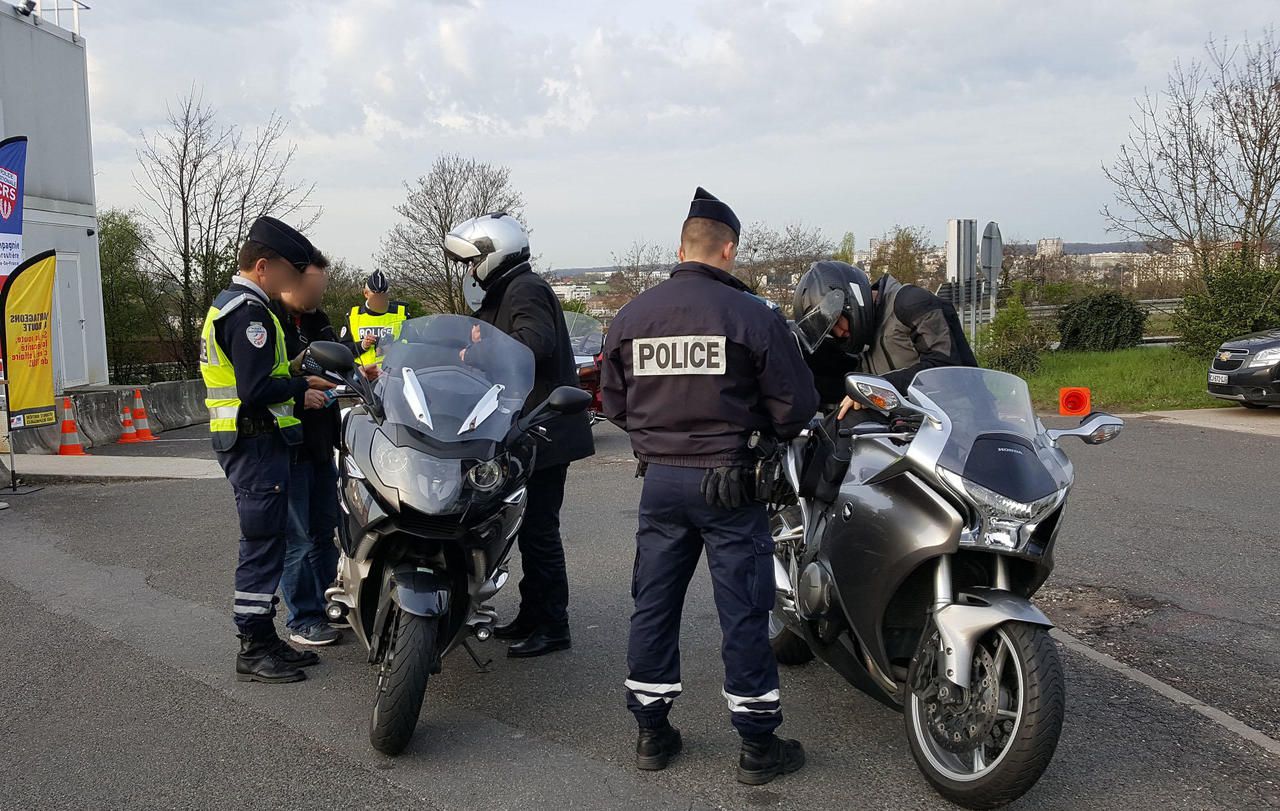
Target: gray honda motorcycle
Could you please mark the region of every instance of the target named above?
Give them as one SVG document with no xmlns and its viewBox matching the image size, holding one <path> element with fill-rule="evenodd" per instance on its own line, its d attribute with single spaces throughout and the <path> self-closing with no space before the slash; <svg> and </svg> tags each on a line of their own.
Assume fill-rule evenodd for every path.
<svg viewBox="0 0 1280 811">
<path fill-rule="evenodd" d="M 863 692 L 904 713 L 906 735 L 918 767 L 935 789 L 950 801 L 972 808 L 995 808 L 1017 799 L 1035 784 L 1053 756 L 1064 716 L 1064 677 L 1047 618 L 1031 599 L 1052 571 L 1052 555 L 1073 478 L 1073 466 L 1057 444 L 1068 435 L 1096 445 L 1118 436 L 1124 421 L 1104 413 L 1093 413 L 1071 430 L 1049 430 L 1035 417 L 1026 383 L 1015 375 L 975 368 L 940 368 L 920 372 L 904 397 L 884 378 L 850 374 L 846 392 L 874 417 L 845 431 L 852 445 L 848 469 L 834 494 L 801 496 L 816 430 L 789 443 L 771 458 L 793 504 L 772 509 L 777 597 L 770 624 L 771 644 L 780 663 L 798 666 L 817 656 Z"/>
</svg>

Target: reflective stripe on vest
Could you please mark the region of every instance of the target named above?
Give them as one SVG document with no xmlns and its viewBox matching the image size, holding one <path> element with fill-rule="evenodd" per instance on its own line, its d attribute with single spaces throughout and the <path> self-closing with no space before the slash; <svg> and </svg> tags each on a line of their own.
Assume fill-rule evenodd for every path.
<svg viewBox="0 0 1280 811">
<path fill-rule="evenodd" d="M 215 338 L 215 323 L 241 305 L 261 306 L 270 317 L 275 330 L 275 364 L 271 373 L 272 378 L 290 378 L 290 373 L 283 330 L 276 316 L 255 297 L 246 293 L 234 297 L 221 306 L 210 306 L 201 336 L 200 369 L 206 388 L 205 404 L 210 418 L 210 430 L 215 450 L 224 451 L 234 446 L 238 434 L 237 421 L 242 402 L 239 398 L 234 366 Z M 296 444 L 302 440 L 301 422 L 293 415 L 294 402 L 291 398 L 284 402 L 267 407 L 287 443 Z"/>
<path fill-rule="evenodd" d="M 399 337 L 403 323 L 407 318 L 407 311 L 404 305 L 397 305 L 382 316 L 362 312 L 359 306 L 352 308 L 349 318 L 349 325 L 352 335 L 351 339 L 358 345 L 366 335 L 373 334 L 379 337 L 379 344 L 375 347 L 361 352 L 357 359 L 358 364 L 367 365 L 379 362 L 386 351 L 388 344 Z"/>
</svg>

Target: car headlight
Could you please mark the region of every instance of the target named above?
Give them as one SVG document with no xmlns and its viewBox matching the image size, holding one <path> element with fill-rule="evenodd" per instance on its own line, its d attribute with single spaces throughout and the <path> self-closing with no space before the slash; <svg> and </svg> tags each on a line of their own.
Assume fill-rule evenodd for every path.
<svg viewBox="0 0 1280 811">
<path fill-rule="evenodd" d="M 482 493 L 491 493 L 499 488 L 505 482 L 506 474 L 503 465 L 497 460 L 490 460 L 476 463 L 468 470 L 467 479 L 471 487 Z"/>
<path fill-rule="evenodd" d="M 1249 368 L 1257 368 L 1275 365 L 1280 362 L 1280 347 L 1262 350 L 1252 357 L 1249 363 Z"/>
</svg>

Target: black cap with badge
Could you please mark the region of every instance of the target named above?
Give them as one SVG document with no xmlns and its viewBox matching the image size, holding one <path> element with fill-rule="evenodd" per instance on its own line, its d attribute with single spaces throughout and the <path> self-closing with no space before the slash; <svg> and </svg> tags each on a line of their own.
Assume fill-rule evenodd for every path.
<svg viewBox="0 0 1280 811">
<path fill-rule="evenodd" d="M 740 237 L 741 225 L 739 219 L 729 206 L 701 187 L 697 187 L 696 191 L 689 210 L 688 218 L 705 218 L 720 222 L 729 227 L 734 233 L 735 237 Z"/>
<path fill-rule="evenodd" d="M 315 262 L 318 252 L 309 240 L 294 228 L 275 218 L 267 216 L 261 216 L 254 221 L 249 230 L 247 240 L 264 246 L 270 249 L 301 272 L 305 271 L 307 267 Z"/>
</svg>

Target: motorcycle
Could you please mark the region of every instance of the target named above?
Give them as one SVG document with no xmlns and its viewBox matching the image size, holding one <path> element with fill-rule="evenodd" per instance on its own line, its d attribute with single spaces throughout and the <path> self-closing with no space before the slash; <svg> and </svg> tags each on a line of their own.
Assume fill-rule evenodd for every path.
<svg viewBox="0 0 1280 811">
<path fill-rule="evenodd" d="M 604 420 L 601 399 L 601 371 L 604 334 L 601 322 L 590 316 L 581 313 L 565 312 L 564 315 L 579 377 L 579 386 L 593 397 L 587 409 L 592 426 Z"/>
<path fill-rule="evenodd" d="M 903 713 L 907 739 L 918 768 L 942 797 L 969 808 L 996 808 L 1014 800 L 1034 786 L 1053 756 L 1064 717 L 1064 675 L 1049 629 L 1053 624 L 1031 600 L 1053 570 L 1053 552 L 1074 478 L 1073 465 L 1057 445 L 1066 436 L 1097 445 L 1118 436 L 1124 421 L 1104 413 L 1092 413 L 1071 430 L 1047 430 L 1035 414 L 1025 382 L 1011 374 L 975 368 L 938 368 L 920 372 L 904 397 L 884 378 L 850 374 L 846 391 L 872 418 L 845 430 L 853 449 L 835 497 L 825 502 L 812 495 L 804 465 L 814 430 L 782 446 L 772 458 L 780 473 L 771 486 L 792 502 L 771 507 L 775 552 L 776 603 L 770 617 L 771 643 L 780 664 L 800 665 L 818 656 L 856 688 Z"/>
<path fill-rule="evenodd" d="M 341 516 L 338 533 L 340 556 L 336 583 L 326 591 L 326 615 L 334 622 L 345 620 L 368 650 L 377 674 L 369 736 L 373 747 L 389 756 L 402 752 L 413 736 L 431 674 L 440 672 L 443 657 L 473 636 L 481 641 L 490 637 L 497 613 L 486 604 L 507 580 L 506 562 L 525 510 L 527 478 L 532 471 L 542 426 L 559 415 L 582 412 L 590 397 L 569 385 L 555 389 L 543 403 L 525 413 L 525 402 L 534 384 L 534 358 L 527 347 L 493 327 L 467 316 L 437 315 L 405 321 L 399 339 L 388 348 L 379 379 L 371 384 L 355 371 L 352 353 L 337 343 L 313 342 L 308 358 L 331 376 L 340 376 L 360 399 L 343 413 L 338 463 Z"/>
</svg>

